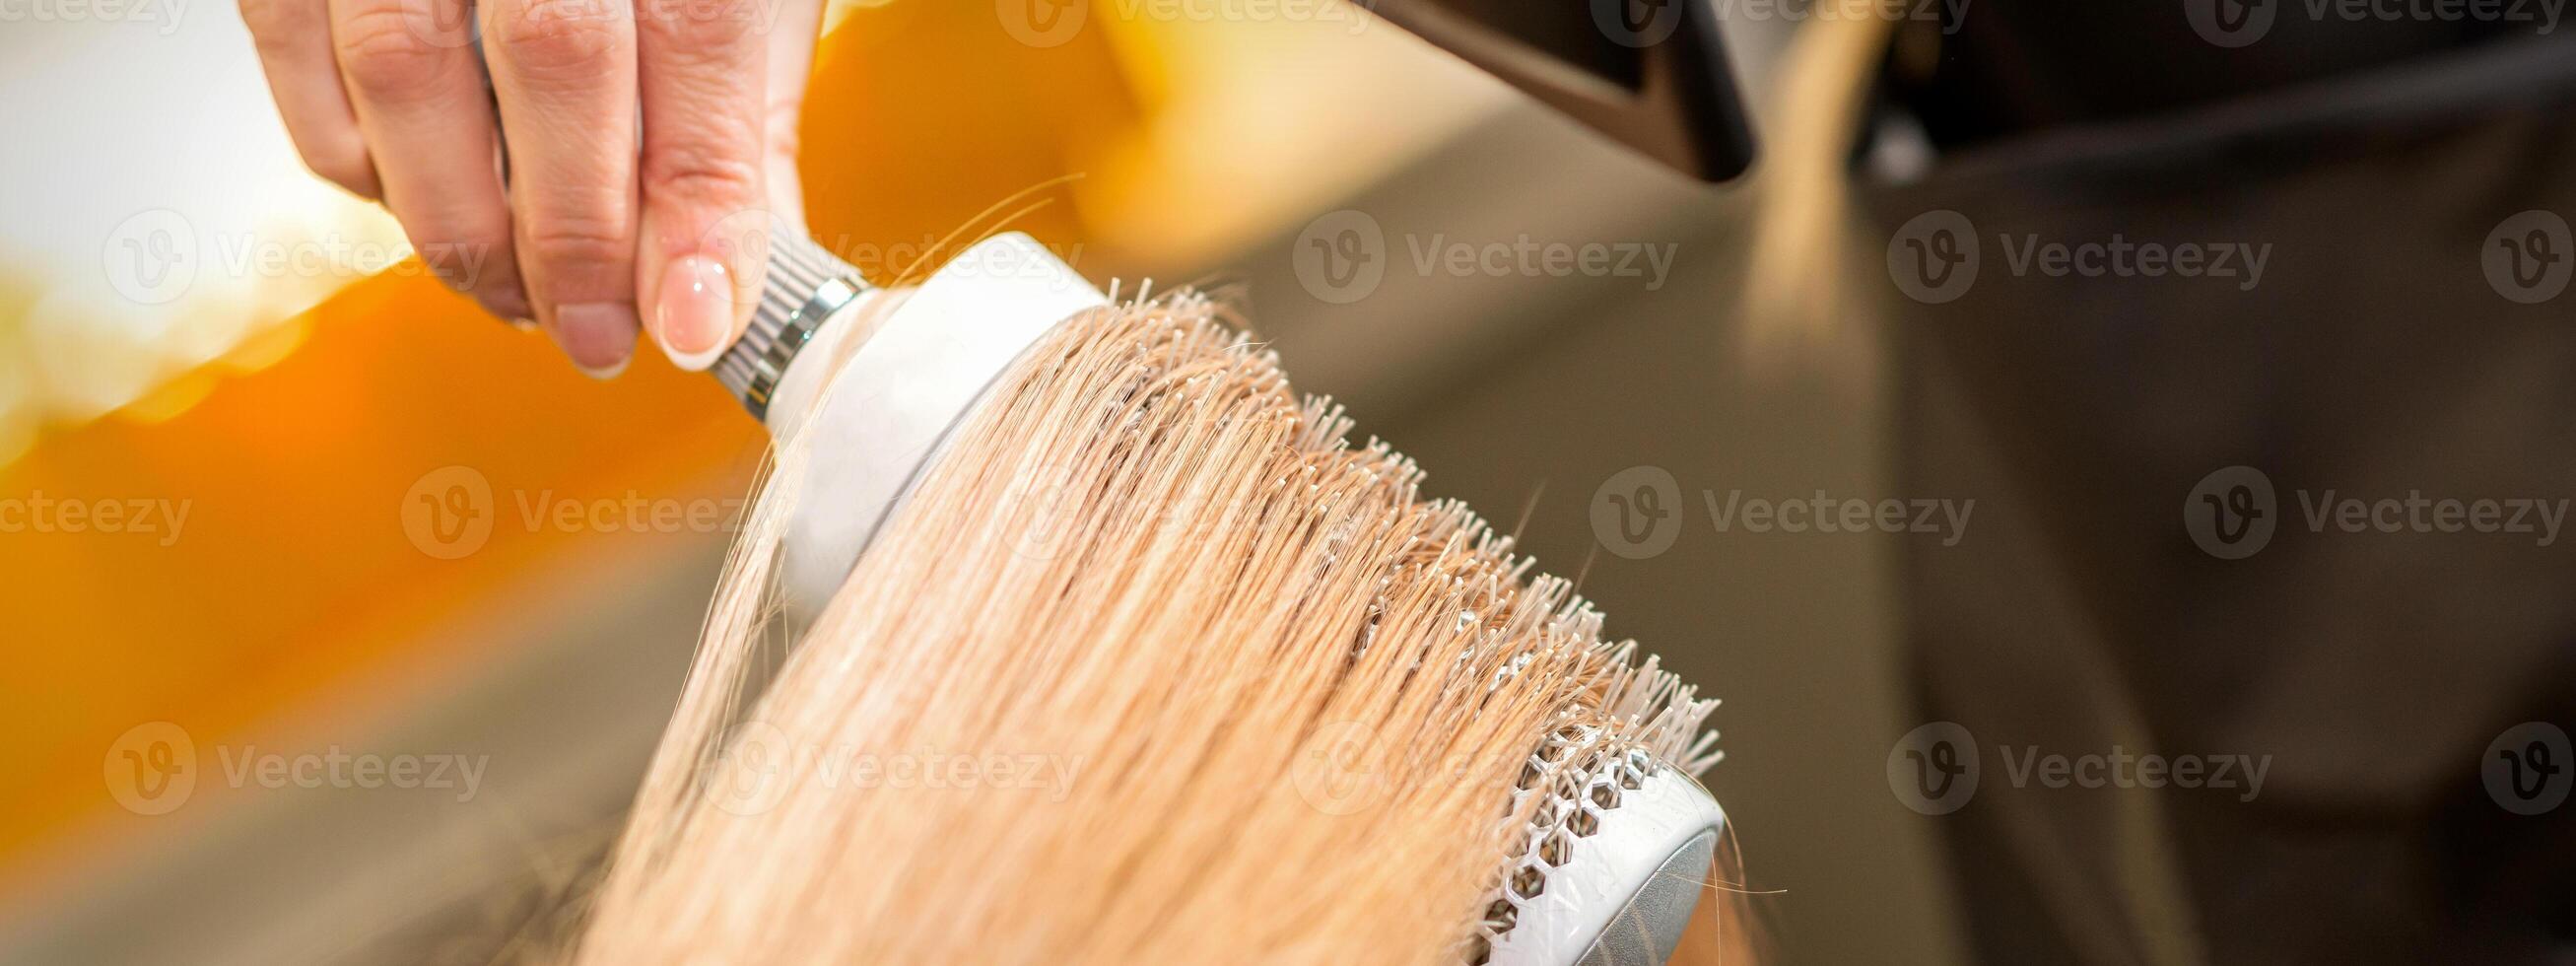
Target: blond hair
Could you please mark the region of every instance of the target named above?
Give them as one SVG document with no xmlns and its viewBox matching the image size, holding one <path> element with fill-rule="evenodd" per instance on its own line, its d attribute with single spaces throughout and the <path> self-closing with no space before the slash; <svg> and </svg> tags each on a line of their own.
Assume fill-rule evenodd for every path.
<svg viewBox="0 0 2576 966">
<path fill-rule="evenodd" d="M 1599 633 L 1601 618 L 1560 579 L 1540 576 L 1462 504 L 1421 499 L 1416 467 L 1383 445 L 1350 446 L 1339 409 L 1295 396 L 1272 353 L 1236 333 L 1208 299 L 1182 293 L 1071 319 L 1014 366 L 959 429 L 808 632 L 776 663 L 767 591 L 786 503 L 832 493 L 765 494 L 719 592 L 696 663 L 576 952 L 586 962 L 1420 962 L 1472 957 L 1472 924 L 1520 840 L 1533 799 L 1513 794 L 1544 738 L 1569 725 L 1695 770 L 1714 760 L 1701 722 L 1711 703 Z"/>
</svg>

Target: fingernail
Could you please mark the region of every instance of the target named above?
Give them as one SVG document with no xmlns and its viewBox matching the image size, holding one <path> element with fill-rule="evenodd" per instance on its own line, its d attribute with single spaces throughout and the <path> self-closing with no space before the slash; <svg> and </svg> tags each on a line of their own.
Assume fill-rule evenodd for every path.
<svg viewBox="0 0 2576 966">
<path fill-rule="evenodd" d="M 735 313 L 734 289 L 730 271 L 724 264 L 703 254 L 692 254 L 673 260 L 664 270 L 657 308 L 657 334 L 674 365 L 684 370 L 704 370 L 723 353 L 725 338 L 730 335 Z"/>
<path fill-rule="evenodd" d="M 636 340 L 637 324 L 633 309 L 624 303 L 600 302 L 559 306 L 555 312 L 551 335 L 579 370 L 596 379 L 610 379 L 622 372 L 631 360 Z"/>
<path fill-rule="evenodd" d="M 478 300 L 484 309 L 491 314 L 515 325 L 524 325 L 535 314 L 523 291 L 515 285 L 500 289 L 488 289 L 478 294 Z"/>
</svg>

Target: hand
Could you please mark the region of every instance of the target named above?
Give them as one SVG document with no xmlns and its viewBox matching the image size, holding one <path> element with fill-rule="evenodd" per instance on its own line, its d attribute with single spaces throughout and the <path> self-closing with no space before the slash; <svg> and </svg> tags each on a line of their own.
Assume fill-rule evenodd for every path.
<svg viewBox="0 0 2576 966">
<path fill-rule="evenodd" d="M 281 114 L 300 155 L 313 170 L 363 198 L 382 199 L 431 270 L 502 319 L 541 325 L 583 371 L 604 379 L 624 370 L 642 327 L 682 369 L 705 369 L 740 335 L 762 285 L 761 246 L 737 243 L 749 223 L 802 217 L 794 168 L 795 129 L 823 0 L 478 0 L 256 0 L 239 0 Z M 490 81 L 471 44 L 479 15 Z M 497 162 L 505 128 L 510 180 L 505 188 Z"/>
</svg>

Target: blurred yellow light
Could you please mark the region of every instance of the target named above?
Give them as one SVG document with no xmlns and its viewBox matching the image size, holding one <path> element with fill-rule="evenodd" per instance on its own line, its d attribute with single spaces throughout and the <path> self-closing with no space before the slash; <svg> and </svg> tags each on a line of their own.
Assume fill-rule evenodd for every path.
<svg viewBox="0 0 2576 966">
<path fill-rule="evenodd" d="M 203 371 L 193 371 L 166 382 L 128 403 L 117 411 L 119 416 L 131 422 L 147 425 L 163 422 L 185 412 L 206 398 L 214 389 L 219 381 L 216 375 Z"/>
<path fill-rule="evenodd" d="M 249 374 L 277 364 L 303 342 L 309 330 L 309 321 L 299 313 L 253 333 L 220 359 L 220 365 L 234 373 Z"/>
</svg>

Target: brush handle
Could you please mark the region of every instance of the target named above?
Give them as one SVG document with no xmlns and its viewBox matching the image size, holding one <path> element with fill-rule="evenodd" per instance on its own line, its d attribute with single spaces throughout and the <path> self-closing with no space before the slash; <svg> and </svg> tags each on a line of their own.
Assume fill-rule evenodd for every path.
<svg viewBox="0 0 2576 966">
<path fill-rule="evenodd" d="M 744 335 L 711 367 L 711 373 L 757 418 L 766 420 L 770 403 L 787 368 L 831 316 L 870 288 L 855 269 L 792 226 L 780 225 L 770 233 L 764 279 L 757 306 Z"/>
</svg>

